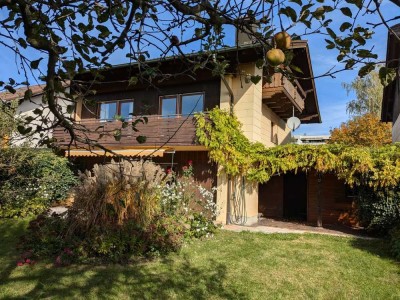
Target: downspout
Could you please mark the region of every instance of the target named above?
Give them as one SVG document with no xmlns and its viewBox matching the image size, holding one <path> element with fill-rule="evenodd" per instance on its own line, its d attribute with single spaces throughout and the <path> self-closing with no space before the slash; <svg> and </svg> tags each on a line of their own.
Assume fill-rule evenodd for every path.
<svg viewBox="0 0 400 300">
<path fill-rule="evenodd" d="M 230 209 L 231 207 L 230 203 L 231 195 L 231 177 L 232 176 L 228 175 L 227 180 L 228 187 L 227 196 L 227 213 L 226 220 L 227 224 L 231 224 L 231 213 Z M 230 104 L 229 102 L 230 110 L 230 114 L 233 115 L 234 95 L 232 90 L 224 76 L 225 75 L 220 75 L 221 79 L 225 86 L 228 91 L 230 98 Z"/>
<path fill-rule="evenodd" d="M 233 112 L 234 98 L 233 90 L 232 92 L 232 90 L 228 83 L 223 75 L 220 76 L 222 81 L 227 89 L 230 96 L 230 113 L 232 116 Z"/>
</svg>

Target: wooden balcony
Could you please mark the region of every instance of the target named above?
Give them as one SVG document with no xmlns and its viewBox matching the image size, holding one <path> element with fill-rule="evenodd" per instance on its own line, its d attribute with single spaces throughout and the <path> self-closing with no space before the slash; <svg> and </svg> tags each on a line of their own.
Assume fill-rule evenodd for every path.
<svg viewBox="0 0 400 300">
<path fill-rule="evenodd" d="M 276 72 L 273 77 L 271 83 L 265 83 L 263 86 L 262 93 L 263 103 L 265 104 L 280 117 L 283 119 L 286 119 L 292 116 L 294 106 L 296 112 L 300 113 L 304 110 L 306 94 L 296 79 L 293 83 L 281 74 Z"/>
<path fill-rule="evenodd" d="M 195 126 L 195 121 L 193 116 L 177 116 L 163 117 L 156 115 L 147 116 L 148 120 L 147 124 L 138 123 L 135 128 L 137 130 L 132 129 L 131 120 L 126 128 L 122 128 L 122 122 L 117 120 L 109 121 L 103 121 L 96 119 L 83 120 L 77 123 L 75 133 L 81 138 L 87 140 L 96 141 L 103 146 L 110 149 L 148 148 L 175 148 L 193 146 L 202 147 L 196 143 Z M 60 148 L 67 149 L 71 139 L 69 134 L 64 128 L 58 127 L 53 130 L 53 136 Z M 88 146 L 84 143 L 74 143 L 71 145 L 71 149 L 75 148 L 88 149 Z M 143 135 L 147 140 L 143 143 L 139 143 L 136 138 Z M 120 139 L 116 139 L 114 135 L 119 128 L 121 131 Z"/>
</svg>

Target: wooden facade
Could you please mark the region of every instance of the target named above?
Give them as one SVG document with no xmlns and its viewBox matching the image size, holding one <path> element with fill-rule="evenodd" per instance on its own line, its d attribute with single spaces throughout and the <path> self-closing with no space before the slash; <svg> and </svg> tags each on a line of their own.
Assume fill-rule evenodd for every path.
<svg viewBox="0 0 400 300">
<path fill-rule="evenodd" d="M 343 181 L 339 180 L 332 174 L 323 174 L 319 184 L 316 172 L 309 172 L 308 174 L 300 173 L 297 175 L 291 174 L 272 177 L 270 181 L 259 186 L 259 211 L 264 216 L 269 218 L 286 219 L 292 219 L 301 221 L 305 221 L 312 224 L 317 224 L 319 217 L 321 218 L 323 224 L 329 224 L 340 223 L 341 217 L 352 209 L 352 205 L 354 198 L 348 194 L 349 189 L 346 186 Z M 287 207 L 290 202 L 285 202 L 285 194 L 290 194 L 295 196 L 300 205 L 300 209 L 297 215 L 296 214 L 286 215 Z M 287 177 L 297 178 L 299 184 L 303 184 L 302 176 L 306 176 L 305 197 L 303 196 L 303 192 L 290 186 L 285 185 Z M 306 216 L 304 218 L 301 208 L 304 204 L 306 207 Z M 297 206 L 295 204 L 292 208 Z"/>
<path fill-rule="evenodd" d="M 217 166 L 209 161 L 208 152 L 206 151 L 177 151 L 174 153 L 165 153 L 163 157 L 153 157 L 151 160 L 161 166 L 167 171 L 168 168 L 172 168 L 178 175 L 182 174 L 182 167 L 187 166 L 190 160 L 194 170 L 194 180 L 209 190 L 216 185 Z M 117 158 L 99 156 L 97 157 L 75 157 L 71 158 L 72 162 L 77 166 L 80 171 L 84 171 L 93 168 L 94 164 L 101 164 L 108 163 L 113 159 Z"/>
<path fill-rule="evenodd" d="M 185 116 L 173 118 L 165 118 L 158 115 L 148 115 L 148 124 L 138 123 L 134 131 L 130 125 L 125 128 L 121 128 L 121 121 L 100 122 L 100 120 L 92 119 L 85 119 L 77 123 L 82 131 L 80 135 L 97 142 L 110 149 L 123 149 L 133 147 L 152 148 L 165 147 L 194 146 L 198 145 L 196 141 L 195 130 L 195 120 L 193 116 Z M 53 133 L 53 137 L 56 138 L 59 145 L 64 148 L 68 147 L 70 140 L 69 133 L 59 126 Z M 115 140 L 114 133 L 117 128 L 121 130 L 120 140 Z M 146 142 L 139 143 L 135 138 L 140 135 L 146 137 Z M 86 148 L 87 144 L 77 143 L 78 148 Z"/>
<path fill-rule="evenodd" d="M 295 108 L 297 114 L 301 114 L 305 107 L 305 102 L 306 94 L 297 80 L 290 81 L 280 73 L 277 73 L 272 76 L 272 82 L 268 84 L 268 82 L 263 85 L 262 96 L 263 102 L 282 119 L 286 119 L 293 116 L 293 108 Z"/>
<path fill-rule="evenodd" d="M 211 79 L 183 84 L 177 84 L 175 80 L 167 85 L 162 85 L 157 88 L 139 89 L 138 87 L 115 92 L 111 92 L 107 85 L 97 91 L 96 95 L 89 98 L 87 102 L 83 103 L 80 113 L 75 116 L 77 127 L 76 133 L 82 138 L 98 142 L 109 149 L 122 149 L 132 147 L 148 148 L 153 147 L 173 147 L 196 146 L 203 149 L 195 140 L 195 121 L 193 116 L 181 115 L 161 116 L 160 97 L 174 95 L 179 96 L 196 93 L 203 95 L 203 111 L 209 110 L 219 105 L 220 80 Z M 134 106 L 133 115 L 140 119 L 144 114 L 148 121 L 148 124 L 138 123 L 133 130 L 129 123 L 124 129 L 120 120 L 99 120 L 100 103 L 110 103 L 118 101 L 132 101 Z M 53 136 L 61 148 L 67 148 L 70 142 L 69 132 L 58 126 L 53 132 Z M 140 135 L 146 137 L 146 142 L 139 143 L 135 138 Z M 121 130 L 120 139 L 115 139 L 115 130 Z M 88 148 L 84 143 L 73 144 L 79 148 Z"/>
</svg>

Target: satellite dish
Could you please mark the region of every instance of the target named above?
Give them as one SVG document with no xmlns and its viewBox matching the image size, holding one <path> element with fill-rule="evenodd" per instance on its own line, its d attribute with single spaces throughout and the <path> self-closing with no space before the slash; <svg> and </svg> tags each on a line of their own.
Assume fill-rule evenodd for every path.
<svg viewBox="0 0 400 300">
<path fill-rule="evenodd" d="M 294 117 L 290 117 L 287 121 L 287 125 L 289 129 L 290 128 L 293 132 L 294 131 L 300 126 L 301 122 L 299 119 L 299 118 L 292 116 Z"/>
</svg>

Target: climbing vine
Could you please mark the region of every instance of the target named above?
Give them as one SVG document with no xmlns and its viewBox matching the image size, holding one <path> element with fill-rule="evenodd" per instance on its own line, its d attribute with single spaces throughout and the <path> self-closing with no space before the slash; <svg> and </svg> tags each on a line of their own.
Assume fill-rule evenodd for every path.
<svg viewBox="0 0 400 300">
<path fill-rule="evenodd" d="M 196 115 L 197 125 L 196 133 L 199 143 L 209 148 L 209 158 L 219 164 L 228 175 L 235 176 L 239 175 L 244 176 L 250 181 L 262 183 L 267 181 L 275 174 L 291 172 L 315 170 L 322 173 L 335 173 L 338 178 L 343 180 L 351 186 L 358 185 L 368 185 L 374 188 L 396 186 L 400 181 L 400 144 L 389 145 L 373 148 L 348 146 L 336 144 L 324 145 L 285 145 L 269 148 L 258 142 L 254 143 L 248 140 L 241 130 L 241 124 L 236 117 L 217 107 L 206 114 L 201 113 Z"/>
</svg>

